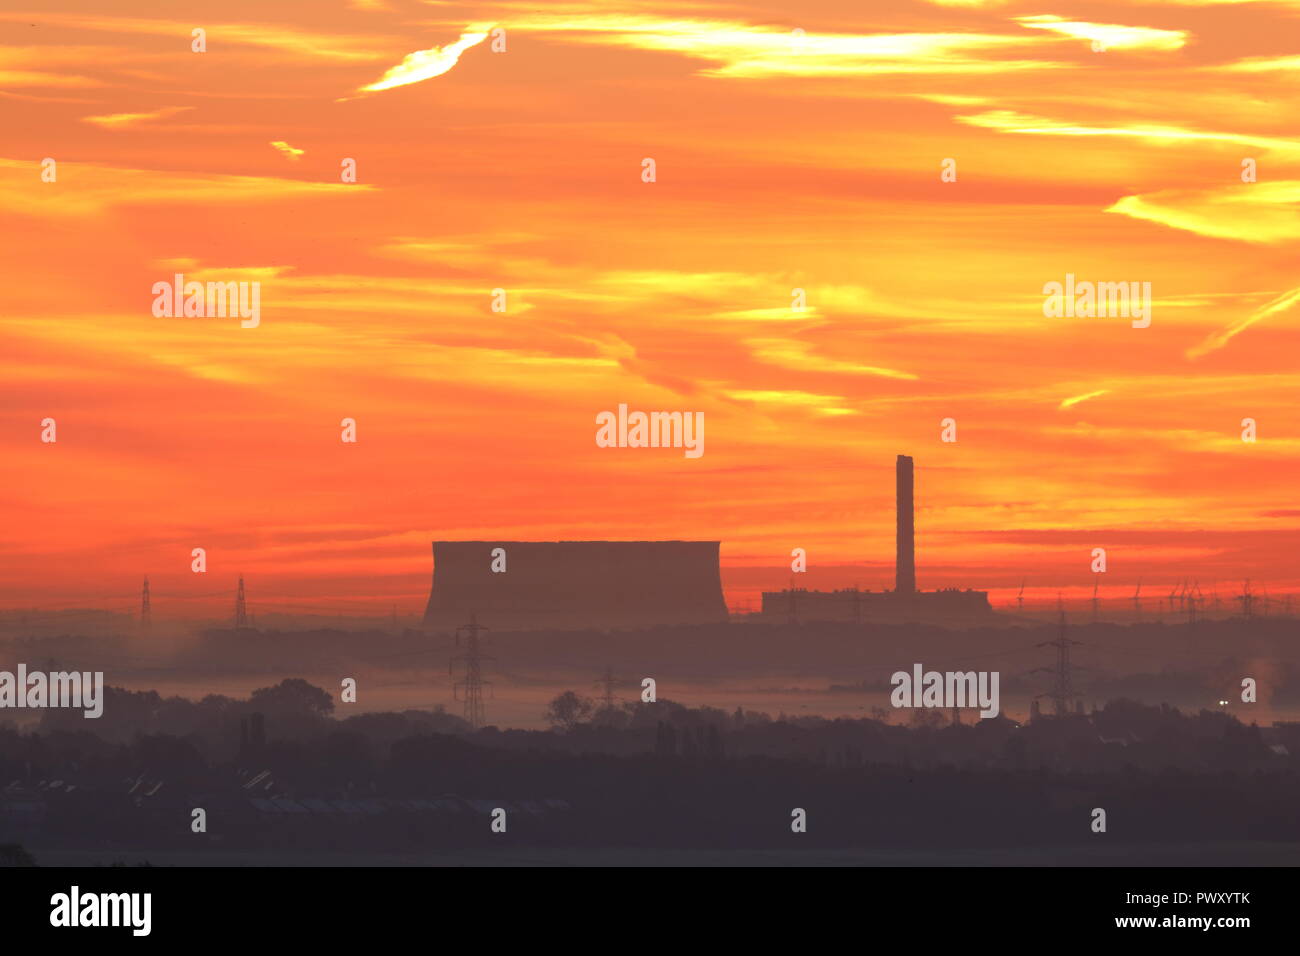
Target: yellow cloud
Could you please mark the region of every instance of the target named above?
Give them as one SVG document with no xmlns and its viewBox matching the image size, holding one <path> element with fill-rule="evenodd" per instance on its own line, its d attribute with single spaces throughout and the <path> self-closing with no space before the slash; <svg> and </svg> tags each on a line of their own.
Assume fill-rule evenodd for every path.
<svg viewBox="0 0 1300 956">
<path fill-rule="evenodd" d="M 1283 57 L 1251 57 L 1209 68 L 1214 70 L 1226 72 L 1255 72 L 1296 71 L 1300 70 L 1300 56 L 1285 56 Z"/>
<path fill-rule="evenodd" d="M 763 322 L 806 322 L 818 320 L 816 309 L 812 307 L 807 307 L 801 312 L 795 311 L 789 307 L 781 308 L 760 308 L 720 312 L 715 314 L 714 318 L 744 321 Z"/>
<path fill-rule="evenodd" d="M 737 400 L 754 402 L 760 404 L 774 404 L 809 408 L 821 414 L 832 415 L 841 415 L 854 414 L 854 410 L 841 406 L 845 399 L 841 396 L 825 395 L 794 390 L 730 390 L 723 393 L 728 397 Z"/>
<path fill-rule="evenodd" d="M 296 148 L 284 141 L 273 141 L 269 144 L 291 161 L 297 161 L 301 156 L 305 154 L 304 150 Z"/>
<path fill-rule="evenodd" d="M 1083 402 L 1109 393 L 1110 389 L 1102 389 L 1080 395 L 1064 399 L 1059 405 L 1059 409 L 1064 410 L 1072 407 Z"/>
<path fill-rule="evenodd" d="M 152 120 L 162 119 L 194 108 L 187 106 L 165 107 L 151 112 L 112 114 L 82 117 L 82 121 L 108 129 L 115 130 L 146 123 Z"/>
<path fill-rule="evenodd" d="M 1167 190 L 1150 194 L 1125 196 L 1105 210 L 1210 237 L 1257 243 L 1279 243 L 1300 239 L 1300 180 L 1279 181 L 1236 184 L 1207 190 Z"/>
<path fill-rule="evenodd" d="M 1014 17 L 1014 20 L 1026 28 L 1052 31 L 1071 37 L 1090 41 L 1096 49 L 1140 49 L 1166 51 L 1182 49 L 1189 34 L 1184 31 L 1067 20 L 1061 17 L 1048 15 Z"/>
<path fill-rule="evenodd" d="M 2 70 L 0 74 L 0 85 L 7 87 L 60 87 L 64 88 L 97 87 L 105 85 L 102 81 L 74 74 L 60 74 L 37 71 Z"/>
<path fill-rule="evenodd" d="M 401 63 L 390 69 L 377 81 L 361 88 L 360 92 L 376 92 L 423 81 L 446 73 L 454 67 L 464 51 L 482 42 L 489 35 L 486 31 L 489 25 L 473 26 L 456 41 L 445 46 L 416 51 L 406 56 Z"/>
<path fill-rule="evenodd" d="M 1197 359 L 1210 352 L 1221 348 L 1234 337 L 1253 325 L 1259 322 L 1288 310 L 1300 302 L 1300 287 L 1279 296 L 1259 309 L 1225 329 L 1210 336 L 1200 343 L 1188 350 L 1186 354 L 1189 359 Z"/>
<path fill-rule="evenodd" d="M 1018 134 L 1089 137 L 1127 137 L 1150 140 L 1157 143 L 1172 142 L 1189 142 L 1228 143 L 1288 153 L 1300 153 L 1300 142 L 1230 133 L 1202 131 L 1173 126 L 1131 125 L 1108 127 L 1090 127 L 1004 110 L 998 110 L 956 117 L 957 121 L 973 126 Z"/>
<path fill-rule="evenodd" d="M 781 76 L 830 77 L 898 73 L 998 73 L 1012 70 L 1069 67 L 1073 64 L 1050 61 L 1000 59 L 986 54 L 1035 45 L 1038 41 L 1026 37 L 976 33 L 822 34 L 810 32 L 796 35 L 792 31 L 722 20 L 666 20 L 651 16 L 618 14 L 567 15 L 563 14 L 537 14 L 510 21 L 513 29 L 557 34 L 565 40 L 672 52 L 718 64 L 703 71 L 708 75 L 741 78 Z"/>
</svg>

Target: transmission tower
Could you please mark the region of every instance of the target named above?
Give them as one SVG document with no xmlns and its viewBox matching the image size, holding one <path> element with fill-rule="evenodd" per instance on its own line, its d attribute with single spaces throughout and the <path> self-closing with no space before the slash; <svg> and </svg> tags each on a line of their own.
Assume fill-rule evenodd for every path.
<svg viewBox="0 0 1300 956">
<path fill-rule="evenodd" d="M 471 613 L 470 623 L 457 628 L 455 634 L 456 645 L 460 647 L 463 634 L 465 653 L 452 658 L 449 664 L 449 674 L 454 673 L 454 665 L 460 661 L 464 666 L 464 678 L 453 683 L 454 699 L 464 700 L 464 715 L 471 728 L 476 730 L 484 725 L 483 689 L 491 683 L 483 680 L 481 664 L 494 659 L 481 653 L 479 633 L 489 629 L 476 623 L 476 614 Z"/>
<path fill-rule="evenodd" d="M 1095 624 L 1099 619 L 1099 599 L 1098 595 L 1099 579 L 1095 579 L 1094 584 L 1094 591 L 1092 599 L 1092 619 Z"/>
<path fill-rule="evenodd" d="M 242 574 L 238 580 L 238 585 L 235 605 L 234 624 L 235 629 L 242 629 L 250 627 L 247 611 L 244 581 Z"/>
<path fill-rule="evenodd" d="M 141 602 L 140 621 L 141 630 L 147 633 L 151 627 L 151 609 L 149 579 L 145 576 L 143 583 Z"/>
<path fill-rule="evenodd" d="M 1141 620 L 1141 602 L 1140 598 L 1141 584 L 1141 580 L 1139 580 L 1132 600 L 1134 604 L 1136 620 L 1140 622 Z"/>
<path fill-rule="evenodd" d="M 1026 581 L 1023 579 L 1017 597 L 1017 606 L 1019 615 L 1023 616 L 1024 606 L 1024 590 Z"/>
<path fill-rule="evenodd" d="M 614 692 L 614 688 L 620 681 L 612 674 L 612 668 L 607 666 L 604 675 L 594 683 L 598 686 L 603 687 L 604 691 L 599 699 L 601 703 L 600 712 L 616 711 L 619 701 Z"/>
<path fill-rule="evenodd" d="M 1073 668 L 1070 656 L 1070 647 L 1081 646 L 1081 642 L 1067 638 L 1066 612 L 1062 609 L 1060 613 L 1058 638 L 1054 641 L 1038 643 L 1038 647 L 1054 647 L 1057 653 L 1054 684 L 1052 690 L 1045 695 L 1053 701 L 1054 713 L 1058 716 L 1065 716 L 1070 713 L 1069 706 L 1074 694 L 1072 679 Z M 1048 671 L 1045 667 L 1037 671 Z"/>
</svg>

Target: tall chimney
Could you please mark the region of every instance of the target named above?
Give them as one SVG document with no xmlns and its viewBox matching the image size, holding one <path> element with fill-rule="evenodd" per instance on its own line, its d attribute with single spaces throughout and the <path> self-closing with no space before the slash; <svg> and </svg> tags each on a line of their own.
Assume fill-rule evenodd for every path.
<svg viewBox="0 0 1300 956">
<path fill-rule="evenodd" d="M 896 465 L 896 535 L 896 594 L 913 594 L 916 589 L 914 543 L 913 464 L 913 458 L 899 454 Z"/>
</svg>

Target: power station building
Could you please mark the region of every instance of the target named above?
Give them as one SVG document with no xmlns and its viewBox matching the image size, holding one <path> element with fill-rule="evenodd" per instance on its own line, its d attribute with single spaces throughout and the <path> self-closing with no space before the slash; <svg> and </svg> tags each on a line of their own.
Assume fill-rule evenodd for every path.
<svg viewBox="0 0 1300 956">
<path fill-rule="evenodd" d="M 468 622 L 472 613 L 482 625 L 498 630 L 535 630 L 614 629 L 725 622 L 728 616 L 722 590 L 719 563 L 720 541 L 442 541 L 433 543 L 434 566 L 431 592 L 424 618 L 424 626 L 447 631 Z"/>
<path fill-rule="evenodd" d="M 762 593 L 762 611 L 764 615 L 794 620 L 833 620 L 953 623 L 983 618 L 993 614 L 986 592 L 954 589 L 925 592 L 916 589 L 914 509 L 914 465 L 912 457 L 899 455 L 896 462 L 896 561 L 894 590 L 881 592 L 863 591 L 856 588 L 827 591 L 792 589 Z"/>
</svg>

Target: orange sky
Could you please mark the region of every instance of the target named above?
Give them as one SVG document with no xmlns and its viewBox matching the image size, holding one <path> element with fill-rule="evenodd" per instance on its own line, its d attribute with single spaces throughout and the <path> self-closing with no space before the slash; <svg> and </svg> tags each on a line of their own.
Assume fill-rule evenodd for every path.
<svg viewBox="0 0 1300 956">
<path fill-rule="evenodd" d="M 792 547 L 808 549 L 808 586 L 892 586 L 894 455 L 916 458 L 919 585 L 1091 592 L 1090 549 L 1109 551 L 1102 592 L 1128 596 L 1139 577 L 1156 591 L 1184 578 L 1290 589 L 1300 537 L 1297 342 L 1300 230 L 1300 2 L 986 3 L 451 3 L 404 0 L 228 0 L 173 3 L 54 0 L 0 13 L 0 210 L 5 226 L 0 393 L 0 605 L 130 604 L 148 573 L 157 608 L 225 609 L 238 572 L 265 601 L 418 613 L 427 594 L 430 539 L 720 538 L 729 600 L 741 606 L 757 587 L 785 585 Z M 179 271 L 194 279 L 261 282 L 261 325 L 250 330 L 229 318 L 154 318 L 151 287 Z M 1125 318 L 1044 318 L 1042 288 L 1072 272 L 1081 280 L 1151 282 L 1152 325 L 1135 330 Z M 595 415 L 618 407 L 705 413 L 705 451 L 597 448 Z M 191 548 L 208 549 L 207 578 L 189 572 Z M 357 419 L 358 443 L 340 442 L 342 418 Z M 342 159 L 356 159 L 358 182 L 340 182 Z M 1241 182 L 1242 159 L 1257 160 L 1258 183 Z M 957 419 L 958 442 L 939 441 L 945 417 Z M 1244 417 L 1258 421 L 1258 442 L 1240 440 Z M 45 417 L 57 420 L 57 443 L 40 442 Z M 491 311 L 492 289 L 507 290 L 507 311 Z M 940 181 L 943 159 L 956 160 L 957 182 Z M 206 30 L 206 53 L 191 52 L 193 28 Z M 57 161 L 57 181 L 41 181 L 43 158 Z M 656 182 L 641 181 L 643 158 L 656 160 Z M 806 289 L 807 310 L 791 310 L 793 288 Z M 482 35 L 504 26 L 504 53 Z"/>
</svg>

